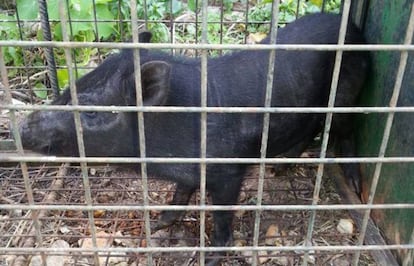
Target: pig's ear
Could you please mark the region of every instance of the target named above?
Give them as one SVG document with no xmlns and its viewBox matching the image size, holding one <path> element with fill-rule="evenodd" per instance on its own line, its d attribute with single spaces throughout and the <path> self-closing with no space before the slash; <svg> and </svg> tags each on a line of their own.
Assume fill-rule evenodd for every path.
<svg viewBox="0 0 414 266">
<path fill-rule="evenodd" d="M 153 35 L 149 32 L 146 31 L 139 33 L 139 42 L 142 43 L 150 43 L 152 36 Z"/>
<path fill-rule="evenodd" d="M 171 66 L 167 63 L 163 61 L 151 61 L 146 63 L 141 66 L 141 73 L 142 89 L 143 99 L 144 105 L 148 106 L 153 105 L 162 105 L 166 102 L 168 95 L 170 84 L 170 74 Z"/>
</svg>

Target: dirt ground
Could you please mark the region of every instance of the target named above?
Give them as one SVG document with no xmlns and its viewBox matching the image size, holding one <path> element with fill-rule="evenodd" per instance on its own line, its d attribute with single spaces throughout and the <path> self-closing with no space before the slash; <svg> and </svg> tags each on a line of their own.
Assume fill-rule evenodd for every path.
<svg viewBox="0 0 414 266">
<path fill-rule="evenodd" d="M 41 166 L 29 166 L 29 179 L 33 194 L 33 201 L 39 204 L 85 205 L 85 191 L 79 167 Z M 121 206 L 130 205 L 135 206 L 143 203 L 141 180 L 134 171 L 108 166 L 93 166 L 88 168 L 91 196 L 94 204 Z M 295 165 L 290 168 L 277 173 L 269 166 L 266 170 L 262 203 L 266 205 L 311 204 L 317 167 L 313 165 Z M 85 248 L 92 247 L 90 227 L 87 211 L 39 211 L 38 216 L 41 221 L 42 243 L 38 246 L 47 247 Z M 94 223 L 98 238 L 98 247 L 146 247 L 143 213 L 138 211 L 102 211 L 93 211 Z M 260 232 L 259 245 L 268 246 L 302 246 L 308 228 L 310 211 L 262 211 L 260 215 Z M 338 224 L 344 221 L 352 224 L 347 211 L 339 210 L 317 211 L 312 241 L 313 246 L 355 245 L 357 233 L 355 227 L 348 232 L 338 231 Z M 33 245 L 33 224 L 29 212 L 20 210 L 0 210 L 0 247 L 20 247 Z M 199 214 L 195 211 L 187 212 L 183 219 L 167 229 L 153 232 L 151 236 L 151 246 L 170 247 L 199 246 Z M 0 167 L 1 204 L 25 204 L 30 200 L 27 195 L 20 165 Z M 233 226 L 234 246 L 252 246 L 255 217 L 255 211 L 236 211 Z M 259 252 L 259 265 L 300 265 L 303 259 L 303 254 L 297 251 Z M 117 252 L 109 254 L 99 254 L 99 265 L 147 265 L 147 258 L 145 254 Z M 198 265 L 196 252 L 170 252 L 168 253 L 153 253 L 154 265 Z M 173 183 L 150 179 L 149 184 L 149 201 L 153 205 L 167 204 L 172 198 L 175 187 Z M 248 171 L 239 198 L 239 205 L 254 205 L 257 201 L 258 167 L 254 166 Z M 310 265 L 349 265 L 353 255 L 343 252 L 316 252 L 309 255 L 308 261 Z M 71 252 L 57 257 L 61 264 L 55 265 L 95 265 L 91 254 Z M 342 202 L 331 180 L 324 178 L 320 195 L 320 204 L 334 204 Z M 252 261 L 252 253 L 244 251 L 229 253 L 224 259 L 222 265 L 250 265 Z M 41 265 L 39 256 L 22 256 L 10 253 L 0 256 L 0 266 L 20 259 L 33 265 Z M 208 245 L 212 229 L 212 216 L 207 212 L 206 225 L 206 242 Z M 360 261 L 360 265 L 376 265 L 368 253 L 363 252 Z M 150 215 L 151 222 L 155 222 L 159 213 L 151 210 Z M 191 204 L 198 204 L 198 193 L 191 198 Z M 50 256 L 46 259 L 52 259 L 57 256 Z"/>
</svg>

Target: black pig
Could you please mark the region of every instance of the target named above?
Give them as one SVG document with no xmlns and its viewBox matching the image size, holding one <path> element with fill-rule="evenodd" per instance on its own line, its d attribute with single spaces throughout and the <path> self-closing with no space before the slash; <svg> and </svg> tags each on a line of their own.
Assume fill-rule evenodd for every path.
<svg viewBox="0 0 414 266">
<path fill-rule="evenodd" d="M 287 107 L 326 106 L 332 77 L 335 53 L 331 51 L 287 51 L 277 50 L 276 55 L 272 100 L 272 106 Z M 241 51 L 208 60 L 208 106 L 243 106 L 252 107 L 263 106 L 264 102 L 269 51 Z M 200 106 L 200 60 L 173 56 L 159 52 L 140 50 L 144 105 L 183 106 Z M 110 57 L 97 68 L 76 82 L 80 105 L 136 105 L 134 77 L 133 54 L 131 50 L 126 50 Z M 144 113 L 147 157 L 200 157 L 200 113 Z M 136 113 L 82 112 L 81 116 L 86 154 L 90 156 L 140 156 Z M 259 157 L 263 114 L 210 113 L 207 119 L 207 157 Z M 29 115 L 20 128 L 24 147 L 49 154 L 62 155 L 77 155 L 76 135 L 72 112 L 36 111 Z M 320 129 L 325 114 L 271 114 L 267 155 L 271 157 L 284 153 L 300 143 L 308 143 Z M 340 22 L 340 15 L 316 14 L 301 18 L 278 31 L 277 44 L 337 44 Z M 208 164 L 207 169 L 207 188 L 214 204 L 225 205 L 236 203 L 243 176 L 247 166 L 243 164 Z M 148 164 L 148 175 L 177 182 L 177 188 L 172 204 L 185 205 L 194 191 L 199 187 L 200 168 L 198 164 L 162 164 Z M 341 106 L 352 105 L 361 88 L 367 72 L 368 58 L 366 52 L 344 52 L 336 105 Z M 231 240 L 232 211 L 216 211 L 214 215 L 214 227 L 213 246 L 227 246 Z M 170 211 L 164 211 L 154 229 L 158 229 L 172 224 L 183 213 Z M 364 43 L 363 38 L 355 26 L 349 24 L 346 39 L 347 43 Z M 68 89 L 52 103 L 58 105 L 71 104 L 70 94 Z M 151 34 L 143 33 L 139 36 L 143 42 L 149 42 Z M 216 259 L 209 264 L 217 264 Z"/>
</svg>

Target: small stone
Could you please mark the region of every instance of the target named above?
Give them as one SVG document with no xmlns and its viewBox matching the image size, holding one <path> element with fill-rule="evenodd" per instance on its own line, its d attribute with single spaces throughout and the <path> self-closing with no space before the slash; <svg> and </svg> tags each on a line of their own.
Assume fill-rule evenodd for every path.
<svg viewBox="0 0 414 266">
<path fill-rule="evenodd" d="M 121 231 L 117 231 L 114 236 L 114 240 L 115 244 L 120 245 L 124 245 L 123 240 L 124 240 L 123 235 Z"/>
<path fill-rule="evenodd" d="M 345 258 L 336 258 L 338 259 L 334 259 L 332 262 L 332 265 L 337 266 L 348 266 L 352 264 Z"/>
<path fill-rule="evenodd" d="M 103 217 L 106 213 L 106 211 L 104 210 L 94 210 L 93 214 L 94 218 L 99 218 Z"/>
<path fill-rule="evenodd" d="M 97 171 L 95 168 L 90 168 L 90 175 L 95 176 Z"/>
<path fill-rule="evenodd" d="M 102 248 L 110 246 L 109 239 L 110 235 L 107 233 L 103 231 L 100 231 L 96 233 L 96 247 L 98 248 Z M 88 248 L 93 248 L 93 244 L 92 237 L 81 240 L 79 240 L 81 248 L 90 249 Z"/>
<path fill-rule="evenodd" d="M 54 248 L 62 248 L 69 249 L 70 247 L 69 243 L 61 239 L 59 239 L 54 242 L 53 243 L 51 247 Z"/>
<path fill-rule="evenodd" d="M 71 230 L 66 226 L 61 226 L 59 229 L 59 230 L 61 233 L 66 235 L 67 234 L 71 232 Z"/>
<path fill-rule="evenodd" d="M 46 260 L 47 264 L 45 265 L 50 266 L 64 266 L 67 259 L 65 256 L 48 256 Z"/>
<path fill-rule="evenodd" d="M 238 239 L 234 241 L 234 246 L 238 247 L 242 247 L 246 245 L 247 243 L 247 241 L 243 239 Z"/>
<path fill-rule="evenodd" d="M 354 230 L 354 228 L 353 221 L 350 219 L 340 219 L 340 220 L 337 226 L 337 230 L 342 234 L 352 234 Z"/>
<path fill-rule="evenodd" d="M 42 263 L 42 259 L 40 255 L 36 255 L 32 257 L 30 261 L 29 266 L 39 266 L 43 265 Z"/>
<path fill-rule="evenodd" d="M 128 262 L 124 261 L 122 261 L 117 263 L 113 266 L 128 266 L 129 265 Z"/>
<path fill-rule="evenodd" d="M 263 264 L 267 262 L 271 259 L 268 255 L 267 251 L 261 250 L 257 252 L 258 259 L 258 263 L 261 264 Z M 252 264 L 253 262 L 253 252 L 249 250 L 241 252 L 242 256 L 245 257 L 245 260 L 247 264 Z"/>
<path fill-rule="evenodd" d="M 277 264 L 278 265 L 289 265 L 289 262 L 288 257 L 284 256 L 280 256 L 280 251 L 275 251 L 271 253 L 271 261 Z"/>
<path fill-rule="evenodd" d="M 241 191 L 239 195 L 239 202 L 245 202 L 247 198 L 246 192 L 242 191 Z"/>
<path fill-rule="evenodd" d="M 234 215 L 235 215 L 236 218 L 241 219 L 246 213 L 246 211 L 244 210 L 237 210 Z"/>
<path fill-rule="evenodd" d="M 111 265 L 109 266 L 116 265 L 121 265 L 125 263 L 128 259 L 127 254 L 123 252 L 111 252 L 109 258 L 103 257 L 99 257 L 100 262 L 101 264 L 99 265 Z"/>
<path fill-rule="evenodd" d="M 68 256 L 64 256 L 50 255 L 51 256 L 46 256 L 46 265 L 49 266 L 63 266 L 67 264 L 69 260 Z M 58 239 L 51 246 L 51 248 L 68 249 L 70 248 L 70 244 L 63 240 Z M 43 265 L 41 256 L 39 255 L 35 255 L 37 256 L 33 256 L 29 264 L 31 266 L 38 266 Z"/>
<path fill-rule="evenodd" d="M 271 246 L 279 245 L 281 241 L 280 236 L 279 229 L 277 225 L 273 224 L 269 226 L 266 232 L 266 236 L 265 243 L 266 245 Z"/>
<path fill-rule="evenodd" d="M 263 264 L 269 261 L 270 260 L 270 256 L 269 258 L 267 251 L 261 250 L 259 251 L 258 252 L 259 260 L 259 264 Z"/>
<path fill-rule="evenodd" d="M 252 259 L 253 252 L 249 250 L 244 250 L 246 251 L 242 251 L 241 254 L 244 258 L 247 264 L 250 264 L 248 265 L 252 264 L 253 260 Z"/>
<path fill-rule="evenodd" d="M 315 264 L 316 261 L 315 256 L 311 255 L 308 255 L 307 262 L 307 263 L 311 264 Z M 303 261 L 305 258 L 305 256 L 302 256 Z"/>
<path fill-rule="evenodd" d="M 0 256 L 0 265 L 2 265 L 1 263 L 5 264 L 6 265 L 12 265 L 12 264 L 16 258 L 18 256 L 14 255 L 2 255 L 4 256 Z"/>
</svg>

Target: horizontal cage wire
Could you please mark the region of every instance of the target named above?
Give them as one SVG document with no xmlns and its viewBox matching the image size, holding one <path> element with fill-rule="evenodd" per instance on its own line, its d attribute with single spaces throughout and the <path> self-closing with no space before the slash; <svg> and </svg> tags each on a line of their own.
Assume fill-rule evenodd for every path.
<svg viewBox="0 0 414 266">
<path fill-rule="evenodd" d="M 229 0 L 147 0 L 143 1 L 115 0 L 100 1 L 50 0 L 5 0 L 0 6 L 0 230 L 0 265 L 286 265 L 412 265 L 414 258 L 414 228 L 411 224 L 409 241 L 395 243 L 384 238 L 377 225 L 378 211 L 405 211 L 410 215 L 414 210 L 412 199 L 404 202 L 377 201 L 377 184 L 382 178 L 383 165 L 402 167 L 414 163 L 414 157 L 399 154 L 385 155 L 390 145 L 391 129 L 400 115 L 412 115 L 414 107 L 398 103 L 404 80 L 409 76 L 414 26 L 414 7 L 410 7 L 411 13 L 402 43 L 347 44 L 345 36 L 351 21 L 361 28 L 367 23 L 368 1 L 312 0 L 249 1 Z M 274 63 L 283 51 L 300 53 L 329 51 L 334 54 L 327 106 L 272 106 L 272 87 L 274 76 L 283 66 Z M 390 100 L 377 106 L 334 106 L 343 65 L 348 51 L 398 54 Z M 262 106 L 221 106 L 220 102 L 211 104 L 208 97 L 216 92 L 208 89 L 217 80 L 209 80 L 209 59 L 253 51 L 267 51 L 262 76 L 266 80 Z M 144 90 L 146 65 L 141 63 L 143 49 L 163 52 L 186 62 L 184 58 L 196 58 L 199 81 L 193 83 L 200 92 L 199 106 L 166 106 L 162 104 L 148 105 L 140 95 L 146 96 Z M 77 81 L 91 71 L 128 48 L 133 50 L 131 62 L 135 70 L 132 83 L 135 88 L 132 105 L 88 101 L 85 105 Z M 21 127 L 25 118 L 32 112 L 70 113 L 75 155 L 40 154 L 24 149 Z M 135 114 L 134 146 L 139 150 L 135 156 L 108 156 L 97 154 L 87 155 L 88 138 L 83 116 L 131 114 Z M 379 129 L 380 146 L 374 155 L 335 156 L 335 152 L 328 148 L 334 129 L 334 115 L 382 115 L 386 121 Z M 150 122 L 146 114 L 174 114 L 181 118 L 198 117 L 199 126 L 195 135 L 198 152 L 195 156 L 180 156 L 182 140 L 176 140 L 176 152 L 154 157 L 148 147 L 152 136 L 145 133 Z M 255 144 L 260 152 L 253 155 L 235 155 L 225 150 L 219 157 L 208 155 L 214 138 L 209 133 L 215 122 L 209 121 L 211 117 L 232 117 L 260 115 L 260 140 Z M 322 129 L 300 155 L 270 155 L 272 116 L 318 114 L 325 118 Z M 334 44 L 280 44 L 276 41 L 282 28 L 311 13 L 342 13 L 338 36 Z M 246 166 L 237 202 L 213 202 L 218 193 L 208 187 L 226 186 L 234 180 L 223 177 L 219 184 L 210 185 L 211 172 L 239 165 Z M 169 165 L 171 173 L 183 166 L 182 178 L 188 178 L 193 168 L 197 170 L 197 188 L 187 204 L 171 204 L 182 189 L 174 180 L 161 180 L 151 170 L 154 165 Z M 346 177 L 341 165 L 357 163 L 374 169 L 372 179 L 359 196 Z M 230 242 L 216 244 L 217 213 L 233 212 Z M 165 214 L 185 211 L 175 223 L 160 229 L 155 227 Z M 144 31 L 152 32 L 151 44 L 141 40 Z M 58 99 L 70 94 L 71 102 L 62 105 Z M 121 72 L 121 66 L 114 66 L 110 72 Z M 271 43 L 262 43 L 268 35 Z"/>
</svg>

